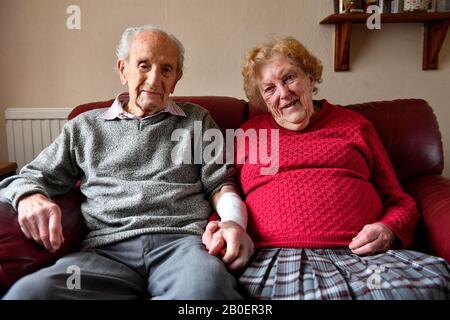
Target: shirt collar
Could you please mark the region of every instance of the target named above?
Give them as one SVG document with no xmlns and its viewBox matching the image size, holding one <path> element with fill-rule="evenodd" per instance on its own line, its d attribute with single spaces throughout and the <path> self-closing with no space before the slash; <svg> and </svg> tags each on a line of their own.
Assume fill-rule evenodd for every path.
<svg viewBox="0 0 450 320">
<path fill-rule="evenodd" d="M 105 120 L 124 119 L 136 119 L 141 120 L 153 117 L 161 113 L 166 112 L 173 115 L 178 116 L 186 117 L 186 115 L 182 108 L 177 105 L 172 99 L 169 99 L 168 105 L 164 109 L 159 112 L 155 114 L 144 117 L 137 116 L 129 113 L 124 110 L 124 106 L 128 103 L 129 99 L 129 94 L 126 92 L 118 95 L 110 107 L 103 113 L 98 117 Z"/>
</svg>

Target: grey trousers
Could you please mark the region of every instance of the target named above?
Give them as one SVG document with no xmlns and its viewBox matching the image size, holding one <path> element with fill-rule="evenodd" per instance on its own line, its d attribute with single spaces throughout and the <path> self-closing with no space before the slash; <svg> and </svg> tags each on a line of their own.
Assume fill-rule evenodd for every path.
<svg viewBox="0 0 450 320">
<path fill-rule="evenodd" d="M 145 297 L 168 300 L 177 299 L 189 300 L 196 299 L 206 300 L 233 299 L 242 299 L 241 295 L 236 291 L 236 280 L 227 270 L 223 262 L 216 257 L 209 255 L 203 245 L 199 236 L 174 234 L 147 234 L 124 241 L 91 250 L 82 251 L 68 255 L 60 259 L 53 265 L 26 276 L 15 283 L 3 298 L 7 300 L 38 299 L 141 299 Z"/>
</svg>

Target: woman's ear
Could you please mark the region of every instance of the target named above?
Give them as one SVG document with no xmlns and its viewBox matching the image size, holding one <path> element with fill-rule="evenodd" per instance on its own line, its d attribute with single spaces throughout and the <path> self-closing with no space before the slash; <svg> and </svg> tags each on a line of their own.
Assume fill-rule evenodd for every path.
<svg viewBox="0 0 450 320">
<path fill-rule="evenodd" d="M 308 75 L 308 77 L 310 84 L 311 91 L 312 93 L 315 87 L 316 83 L 316 82 L 313 77 L 314 76 Z"/>
<path fill-rule="evenodd" d="M 117 61 L 116 65 L 120 76 L 120 80 L 122 84 L 122 85 L 126 85 L 127 83 L 126 68 L 127 66 L 125 61 L 123 60 L 117 60 Z"/>
</svg>

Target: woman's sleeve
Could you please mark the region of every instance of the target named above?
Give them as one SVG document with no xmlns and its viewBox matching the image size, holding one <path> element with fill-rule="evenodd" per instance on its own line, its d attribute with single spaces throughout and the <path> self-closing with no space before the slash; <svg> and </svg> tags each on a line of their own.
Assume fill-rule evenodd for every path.
<svg viewBox="0 0 450 320">
<path fill-rule="evenodd" d="M 419 214 L 415 202 L 412 197 L 406 194 L 403 190 L 398 180 L 388 155 L 380 139 L 373 126 L 369 122 L 365 127 L 366 141 L 370 149 L 371 155 L 371 176 L 370 180 L 376 189 L 382 201 L 384 209 L 383 216 L 380 222 L 390 228 L 402 243 L 404 248 L 412 244 L 415 227 L 419 219 Z"/>
</svg>

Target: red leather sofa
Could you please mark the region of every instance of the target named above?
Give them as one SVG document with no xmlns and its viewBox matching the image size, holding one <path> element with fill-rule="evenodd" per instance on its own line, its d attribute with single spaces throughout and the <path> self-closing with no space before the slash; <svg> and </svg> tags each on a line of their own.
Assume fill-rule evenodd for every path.
<svg viewBox="0 0 450 320">
<path fill-rule="evenodd" d="M 450 262 L 450 180 L 441 175 L 443 168 L 443 150 L 437 121 L 431 108 L 426 101 L 417 99 L 371 102 L 346 106 L 362 114 L 372 122 L 379 134 L 387 150 L 399 178 L 406 191 L 413 196 L 422 215 L 421 221 L 417 228 L 413 249 L 441 256 Z M 20 230 L 17 220 L 17 214 L 10 205 L 0 202 L 0 295 L 20 277 L 52 263 L 58 258 L 68 253 L 79 249 L 81 241 L 86 232 L 80 212 L 80 204 L 83 199 L 76 186 L 73 191 L 65 195 L 55 197 L 54 201 L 59 204 L 63 212 L 62 221 L 66 240 L 60 250 L 53 254 L 31 240 L 26 239 Z M 262 109 L 241 100 L 229 97 L 204 97 L 175 97 L 176 101 L 189 101 L 200 105 L 208 109 L 222 130 L 229 128 L 236 129 L 249 118 L 262 112 Z M 108 107 L 113 100 L 79 105 L 68 115 L 70 119 L 83 112 L 91 109 Z"/>
</svg>

